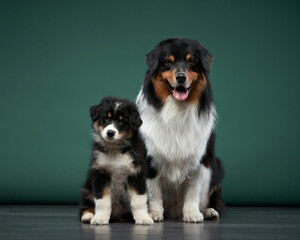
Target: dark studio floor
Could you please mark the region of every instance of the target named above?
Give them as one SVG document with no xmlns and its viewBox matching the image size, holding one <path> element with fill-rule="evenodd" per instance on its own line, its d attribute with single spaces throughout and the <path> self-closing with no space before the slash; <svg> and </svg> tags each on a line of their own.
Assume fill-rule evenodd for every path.
<svg viewBox="0 0 300 240">
<path fill-rule="evenodd" d="M 112 223 L 108 226 L 91 226 L 88 224 L 81 224 L 78 220 L 78 208 L 75 206 L 2 206 L 0 208 L 0 239 L 6 240 L 13 239 L 36 239 L 40 240 L 49 239 L 54 240 L 63 239 L 65 240 L 70 239 L 74 240 L 79 239 L 99 239 L 103 240 L 110 239 L 136 239 L 140 240 L 153 239 L 201 239 L 205 240 L 214 239 L 226 239 L 230 240 L 239 239 L 270 239 L 274 240 L 279 239 L 300 239 L 300 208 L 268 208 L 246 207 L 229 207 L 221 217 L 219 221 L 206 221 L 201 224 L 191 224 L 180 222 L 168 221 L 161 223 L 156 223 L 151 226 L 141 226 L 130 223 Z"/>
</svg>

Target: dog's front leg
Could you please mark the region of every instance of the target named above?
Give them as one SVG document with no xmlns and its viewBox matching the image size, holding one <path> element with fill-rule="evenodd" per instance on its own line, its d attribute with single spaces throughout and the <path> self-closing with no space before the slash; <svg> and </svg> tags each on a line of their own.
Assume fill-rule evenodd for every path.
<svg viewBox="0 0 300 240">
<path fill-rule="evenodd" d="M 161 184 L 160 179 L 158 176 L 157 178 L 156 178 L 149 180 L 149 186 L 148 184 L 149 190 L 149 213 L 153 220 L 157 222 L 163 221 L 163 211 L 164 213 L 163 204 L 163 197 Z"/>
<path fill-rule="evenodd" d="M 135 175 L 130 175 L 128 178 L 128 184 L 129 188 L 128 190 L 130 202 L 130 206 L 132 214 L 136 224 L 152 224 L 154 223 L 152 219 L 149 215 L 148 213 L 147 200 L 146 179 L 145 178 L 141 172 L 140 172 Z"/>
<path fill-rule="evenodd" d="M 109 175 L 105 172 L 94 170 L 93 175 L 93 190 L 95 205 L 95 214 L 93 218 L 91 220 L 90 224 L 95 225 L 100 225 L 109 224 L 109 221 L 111 213 L 112 208 L 111 205 L 112 202 L 111 197 L 111 192 L 109 187 L 110 179 Z"/>
<path fill-rule="evenodd" d="M 201 178 L 201 167 L 200 165 L 196 172 L 193 173 L 191 178 L 188 179 L 186 185 L 186 189 L 184 197 L 183 214 L 183 221 L 188 222 L 203 222 L 204 217 L 200 211 L 199 207 L 200 201 L 201 187 L 202 189 Z"/>
</svg>

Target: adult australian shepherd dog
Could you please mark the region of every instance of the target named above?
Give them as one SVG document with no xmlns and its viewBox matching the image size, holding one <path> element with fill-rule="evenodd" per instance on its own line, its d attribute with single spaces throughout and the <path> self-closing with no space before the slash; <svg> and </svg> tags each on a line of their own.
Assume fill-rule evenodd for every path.
<svg viewBox="0 0 300 240">
<path fill-rule="evenodd" d="M 209 76 L 213 57 L 199 42 L 187 39 L 175 39 L 162 40 L 151 52 L 146 55 L 146 60 L 148 67 L 143 86 L 137 98 L 137 104 L 144 124 L 141 127 L 141 132 L 145 141 L 152 174 L 149 184 L 149 212 L 154 221 L 162 221 L 164 217 L 175 219 L 181 218 L 186 222 L 201 222 L 205 219 L 218 218 L 223 206 L 221 194 L 221 183 L 224 176 L 224 170 L 220 160 L 215 155 L 215 136 L 214 125 L 216 113 Z"/>
</svg>

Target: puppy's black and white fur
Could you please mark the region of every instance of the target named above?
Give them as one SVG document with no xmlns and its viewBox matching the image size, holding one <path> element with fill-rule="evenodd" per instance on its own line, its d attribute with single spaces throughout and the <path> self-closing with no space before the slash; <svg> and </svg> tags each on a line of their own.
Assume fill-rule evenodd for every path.
<svg viewBox="0 0 300 240">
<path fill-rule="evenodd" d="M 146 156 L 144 144 L 139 134 L 139 128 L 142 123 L 136 105 L 127 100 L 111 97 L 106 97 L 97 105 L 90 107 L 90 113 L 93 124 L 93 143 L 91 161 L 87 179 L 82 190 L 82 198 L 80 212 L 80 217 L 81 221 L 97 225 L 108 224 L 110 219 L 121 219 L 123 215 L 131 212 L 136 224 L 153 224 L 153 221 L 148 214 L 147 203 L 146 178 Z"/>
<path fill-rule="evenodd" d="M 152 169 L 152 178 L 149 182 L 149 212 L 154 221 L 162 221 L 164 217 L 171 218 L 180 218 L 187 222 L 201 222 L 205 219 L 218 218 L 223 206 L 221 194 L 221 183 L 224 176 L 224 170 L 220 160 L 215 155 L 215 137 L 214 126 L 216 114 L 209 77 L 210 69 L 213 57 L 199 42 L 187 39 L 168 39 L 159 43 L 146 57 L 148 67 L 143 86 L 136 100 L 143 122 L 141 132 L 144 138 Z"/>
</svg>

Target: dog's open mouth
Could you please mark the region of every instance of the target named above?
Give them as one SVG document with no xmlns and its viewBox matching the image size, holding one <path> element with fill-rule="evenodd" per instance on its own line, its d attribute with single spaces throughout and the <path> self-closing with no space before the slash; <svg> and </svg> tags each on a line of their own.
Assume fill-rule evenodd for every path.
<svg viewBox="0 0 300 240">
<path fill-rule="evenodd" d="M 178 100 L 183 101 L 187 99 L 189 95 L 190 89 L 190 87 L 187 88 L 181 85 L 181 86 L 174 87 L 168 82 L 170 88 L 173 94 L 173 97 Z"/>
</svg>

